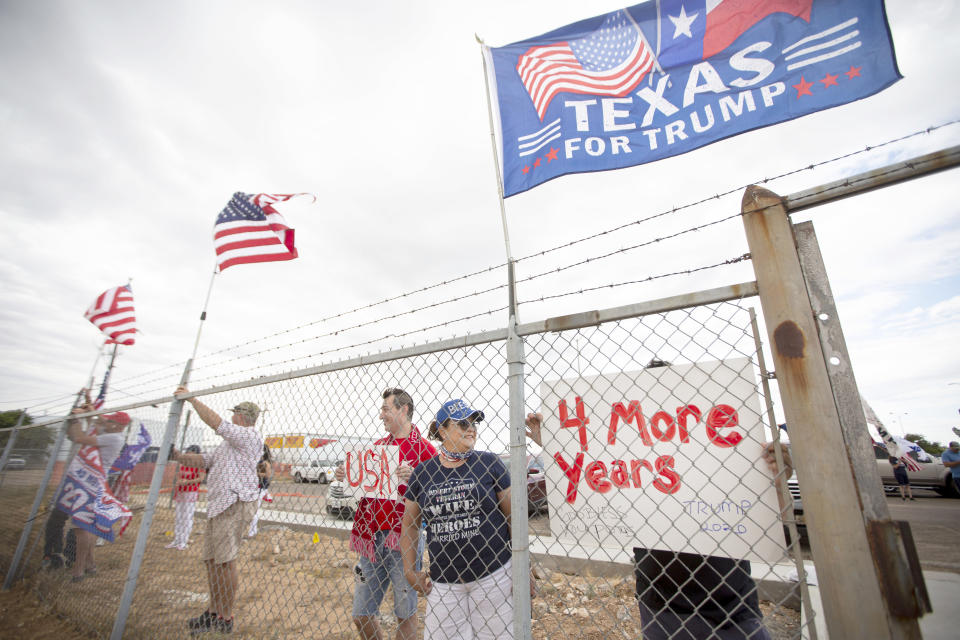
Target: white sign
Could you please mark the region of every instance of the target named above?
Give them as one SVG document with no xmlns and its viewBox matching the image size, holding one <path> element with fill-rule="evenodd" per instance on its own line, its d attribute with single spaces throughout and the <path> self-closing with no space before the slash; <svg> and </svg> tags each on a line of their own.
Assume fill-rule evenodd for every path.
<svg viewBox="0 0 960 640">
<path fill-rule="evenodd" d="M 656 368 L 610 375 L 573 378 L 542 383 L 543 443 L 548 460 L 546 464 L 551 533 L 557 539 L 585 546 L 618 549 L 641 547 L 763 561 L 780 560 L 785 547 L 775 487 L 762 455 L 765 438 L 754 369 L 748 357 L 720 361 Z"/>
<path fill-rule="evenodd" d="M 395 472 L 399 464 L 399 447 L 395 445 L 358 445 L 346 451 L 344 481 L 349 491 L 357 498 L 364 497 L 399 501 L 398 482 Z"/>
</svg>

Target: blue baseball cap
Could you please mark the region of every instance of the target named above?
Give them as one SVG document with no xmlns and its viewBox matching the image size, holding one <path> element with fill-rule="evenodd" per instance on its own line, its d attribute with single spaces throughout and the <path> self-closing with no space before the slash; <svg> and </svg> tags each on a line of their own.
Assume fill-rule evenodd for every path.
<svg viewBox="0 0 960 640">
<path fill-rule="evenodd" d="M 444 403 L 441 408 L 436 414 L 436 418 L 437 425 L 442 425 L 447 419 L 460 420 L 468 419 L 472 416 L 476 416 L 475 422 L 481 422 L 485 414 L 481 411 L 473 409 L 465 402 L 461 399 L 454 399 Z"/>
</svg>

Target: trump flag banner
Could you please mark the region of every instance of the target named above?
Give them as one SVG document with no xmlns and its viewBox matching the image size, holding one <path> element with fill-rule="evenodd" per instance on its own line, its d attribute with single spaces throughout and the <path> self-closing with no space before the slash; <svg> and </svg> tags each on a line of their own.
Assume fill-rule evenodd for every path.
<svg viewBox="0 0 960 640">
<path fill-rule="evenodd" d="M 113 494 L 119 502 L 126 504 L 129 498 L 129 491 L 132 479 L 133 470 L 147 448 L 151 445 L 152 439 L 144 424 L 140 422 L 140 431 L 135 444 L 126 444 L 111 467 L 110 471 L 119 473 L 114 485 Z"/>
<path fill-rule="evenodd" d="M 502 47 L 484 48 L 498 119 L 504 197 L 515 195 L 564 174 L 609 170 L 638 165 L 685 153 L 725 138 L 868 97 L 901 79 L 882 0 L 653 0 L 572 24 L 542 35 Z"/>
<path fill-rule="evenodd" d="M 56 500 L 56 508 L 70 516 L 74 525 L 107 540 L 112 541 L 123 533 L 132 516 L 128 508 L 115 497 L 107 485 L 98 447 L 88 445 L 80 448 L 67 470 L 66 479 Z M 114 526 L 120 526 L 115 532 Z"/>
</svg>

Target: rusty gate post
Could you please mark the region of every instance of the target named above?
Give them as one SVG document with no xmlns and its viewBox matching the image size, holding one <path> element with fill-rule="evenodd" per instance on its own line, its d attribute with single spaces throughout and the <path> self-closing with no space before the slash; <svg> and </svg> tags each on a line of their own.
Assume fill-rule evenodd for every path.
<svg viewBox="0 0 960 640">
<path fill-rule="evenodd" d="M 888 561 L 871 545 L 857 483 L 846 448 L 843 433 L 802 272 L 791 225 L 781 198 L 768 190 L 753 186 L 747 188 L 742 201 L 743 222 L 758 284 L 758 288 L 790 436 L 791 447 L 804 500 L 804 511 L 829 633 L 835 638 L 901 639 L 921 637 L 916 618 L 895 614 L 885 599 L 878 576 L 879 567 Z"/>
</svg>

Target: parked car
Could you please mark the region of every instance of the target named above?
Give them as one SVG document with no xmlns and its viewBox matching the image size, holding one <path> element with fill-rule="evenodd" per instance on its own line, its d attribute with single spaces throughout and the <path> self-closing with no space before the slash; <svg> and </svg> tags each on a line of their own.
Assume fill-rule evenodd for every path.
<svg viewBox="0 0 960 640">
<path fill-rule="evenodd" d="M 346 492 L 345 485 L 342 481 L 333 481 L 330 485 L 327 494 L 327 500 L 326 509 L 327 513 L 337 518 L 346 519 L 352 518 L 358 506 L 358 500 Z"/>
<path fill-rule="evenodd" d="M 306 465 L 295 466 L 291 468 L 291 474 L 296 483 L 307 482 L 318 482 L 322 484 L 328 484 L 334 480 L 334 475 L 337 463 L 332 460 L 314 460 L 310 464 Z"/>
<path fill-rule="evenodd" d="M 809 545 L 807 527 L 805 521 L 803 506 L 799 485 L 795 473 L 788 481 L 788 487 L 793 503 L 794 517 L 801 545 Z M 789 544 L 790 538 L 788 526 L 784 525 L 784 530 L 785 538 Z"/>
<path fill-rule="evenodd" d="M 26 465 L 26 461 L 23 457 L 17 456 L 10 456 L 7 461 L 4 470 L 20 470 L 25 469 Z"/>
<path fill-rule="evenodd" d="M 543 463 L 538 456 L 527 455 L 527 483 L 528 515 L 534 515 L 547 510 L 548 506 L 545 482 L 545 472 Z M 500 456 L 504 463 L 509 469 L 509 454 L 504 454 Z"/>
<path fill-rule="evenodd" d="M 958 491 L 953 481 L 950 469 L 946 468 L 938 457 L 930 456 L 932 462 L 924 462 L 920 460 L 915 452 L 911 451 L 906 454 L 922 468 L 918 471 L 907 470 L 910 483 L 913 488 L 926 489 L 932 489 L 942 496 L 953 498 L 960 498 Z M 881 479 L 886 490 L 894 490 L 898 486 L 893 472 L 893 468 L 889 461 L 889 454 L 884 446 L 874 443 L 873 447 Z"/>
</svg>

